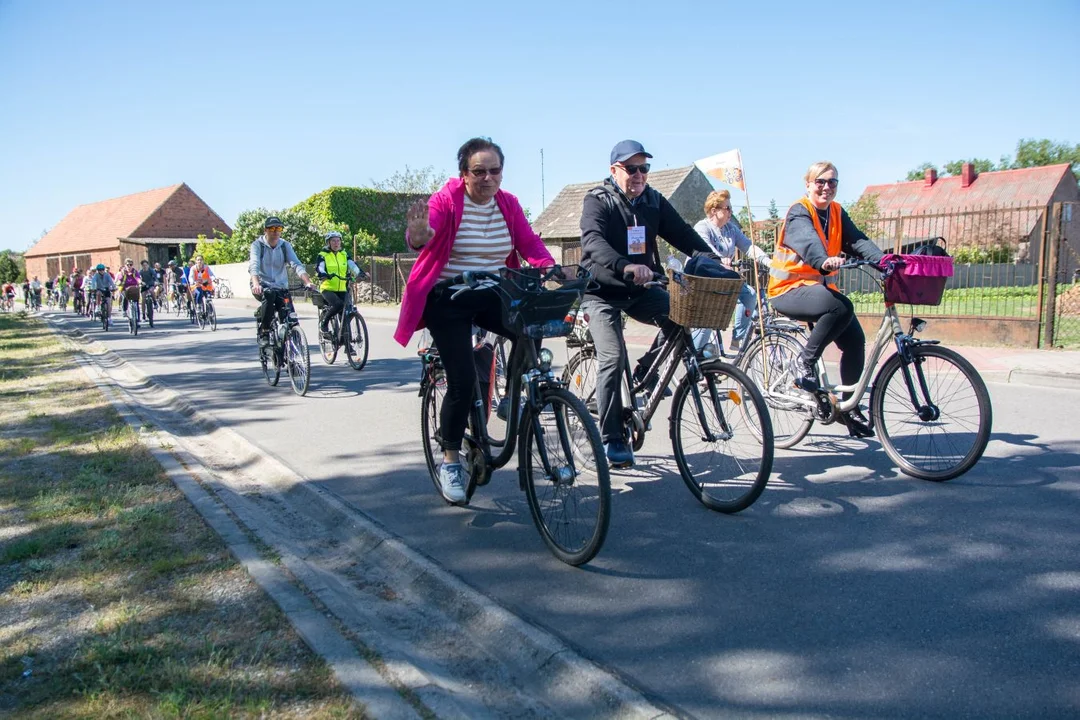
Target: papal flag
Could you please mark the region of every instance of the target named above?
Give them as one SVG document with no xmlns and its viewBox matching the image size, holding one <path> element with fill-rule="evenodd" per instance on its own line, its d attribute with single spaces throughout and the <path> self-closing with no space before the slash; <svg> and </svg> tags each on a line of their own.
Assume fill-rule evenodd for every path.
<svg viewBox="0 0 1080 720">
<path fill-rule="evenodd" d="M 696 166 L 704 173 L 721 181 L 745 191 L 740 150 L 736 149 L 731 151 L 714 155 L 695 162 Z"/>
</svg>

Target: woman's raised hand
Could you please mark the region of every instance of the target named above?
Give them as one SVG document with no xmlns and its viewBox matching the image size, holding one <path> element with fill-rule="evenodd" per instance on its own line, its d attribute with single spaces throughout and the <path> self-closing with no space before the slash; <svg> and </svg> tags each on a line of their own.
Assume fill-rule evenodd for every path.
<svg viewBox="0 0 1080 720">
<path fill-rule="evenodd" d="M 414 249 L 418 250 L 428 243 L 433 237 L 435 233 L 434 229 L 430 227 L 428 200 L 419 200 L 410 207 L 407 213 L 407 236 L 409 245 Z"/>
</svg>

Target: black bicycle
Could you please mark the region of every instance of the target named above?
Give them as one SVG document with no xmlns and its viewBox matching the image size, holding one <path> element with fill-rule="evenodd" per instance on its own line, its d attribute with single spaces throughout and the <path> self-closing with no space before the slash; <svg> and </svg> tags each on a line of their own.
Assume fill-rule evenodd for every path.
<svg viewBox="0 0 1080 720">
<path fill-rule="evenodd" d="M 193 311 L 197 318 L 200 329 L 204 329 L 209 325 L 214 332 L 217 328 L 217 318 L 215 309 L 212 300 L 212 293 L 208 291 L 202 293 L 201 298 L 198 302 L 192 301 Z"/>
<path fill-rule="evenodd" d="M 310 358 L 306 336 L 300 325 L 289 290 L 263 289 L 264 297 L 269 293 L 280 295 L 281 304 L 272 319 L 269 332 L 270 342 L 267 346 L 260 346 L 260 363 L 268 384 L 272 386 L 277 386 L 283 367 L 288 374 L 293 391 L 300 396 L 305 395 L 309 387 L 310 379 Z M 275 304 L 273 295 L 266 300 L 271 307 Z"/>
<path fill-rule="evenodd" d="M 124 310 L 124 314 L 128 324 L 129 335 L 137 335 L 140 325 L 140 298 L 138 286 L 125 288 L 121 291 L 123 296 Z"/>
<path fill-rule="evenodd" d="M 547 271 L 503 269 L 500 274 L 481 272 L 464 273 L 450 301 L 464 292 L 491 287 L 503 304 L 505 324 L 521 338 L 513 342 L 507 364 L 509 411 L 504 439 L 493 438 L 488 434 L 487 410 L 478 380 L 474 389 L 474 400 L 462 449 L 462 463 L 467 472 L 466 495 L 470 500 L 477 486 L 488 484 L 494 470 L 506 466 L 517 449 L 519 488 L 525 492 L 533 520 L 549 550 L 563 562 L 577 566 L 590 561 L 602 547 L 608 529 L 610 514 L 610 475 L 596 423 L 580 401 L 551 370 L 553 355 L 548 348 L 537 349 L 537 339 L 565 335 L 572 326 L 563 319 L 568 308 L 579 299 L 592 278 L 585 270 L 555 267 Z M 439 490 L 439 457 L 441 453 L 440 410 L 446 386 L 442 362 L 436 348 L 422 350 L 421 428 L 427 465 L 433 482 Z M 556 289 L 544 288 L 552 282 Z"/>
<path fill-rule="evenodd" d="M 141 290 L 142 306 L 142 314 L 150 328 L 154 328 L 154 323 L 155 301 L 153 293 L 153 288 L 142 284 Z"/>
<path fill-rule="evenodd" d="M 346 296 L 344 309 L 332 318 L 329 325 L 330 329 L 328 333 L 319 332 L 320 349 L 324 360 L 329 366 L 335 362 L 339 349 L 344 348 L 348 364 L 355 370 L 359 371 L 366 365 L 369 351 L 369 335 L 365 320 L 352 301 L 351 280 L 332 274 L 319 277 L 346 280 Z M 323 327 L 324 314 L 330 309 L 322 295 L 316 292 L 311 297 L 312 303 L 319 308 L 319 327 Z"/>
<path fill-rule="evenodd" d="M 765 488 L 771 472 L 774 452 L 772 423 L 765 401 L 755 384 L 742 370 L 719 360 L 703 360 L 694 347 L 690 331 L 680 324 L 668 337 L 641 382 L 634 382 L 625 342 L 622 346 L 624 432 L 635 451 L 642 449 L 647 431 L 681 362 L 685 372 L 674 392 L 669 420 L 669 434 L 678 470 L 688 489 L 706 508 L 725 513 L 737 513 L 753 504 Z M 597 412 L 596 387 L 599 361 L 591 334 L 579 332 L 571 346 L 579 348 L 564 367 L 564 381 L 592 412 Z M 706 325 L 726 327 L 735 301 L 732 296 L 723 322 Z M 674 283 L 686 285 L 691 278 L 673 272 Z M 656 273 L 650 285 L 667 285 L 667 278 Z M 737 296 L 742 281 L 732 288 L 723 292 Z M 694 288 L 682 287 L 674 291 L 693 295 Z M 679 322 L 673 302 L 672 322 Z"/>
</svg>

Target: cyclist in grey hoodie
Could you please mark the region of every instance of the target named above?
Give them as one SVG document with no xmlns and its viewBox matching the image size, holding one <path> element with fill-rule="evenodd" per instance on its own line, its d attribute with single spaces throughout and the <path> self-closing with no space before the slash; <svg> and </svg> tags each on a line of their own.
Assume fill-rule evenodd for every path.
<svg viewBox="0 0 1080 720">
<path fill-rule="evenodd" d="M 269 344 L 268 330 L 274 316 L 289 293 L 287 267 L 291 265 L 307 289 L 313 288 L 306 270 L 297 257 L 290 243 L 280 238 L 284 227 L 280 219 L 271 215 L 264 223 L 264 234 L 251 244 L 249 270 L 252 294 L 262 301 L 255 315 L 258 320 L 258 335 L 260 347 Z"/>
</svg>

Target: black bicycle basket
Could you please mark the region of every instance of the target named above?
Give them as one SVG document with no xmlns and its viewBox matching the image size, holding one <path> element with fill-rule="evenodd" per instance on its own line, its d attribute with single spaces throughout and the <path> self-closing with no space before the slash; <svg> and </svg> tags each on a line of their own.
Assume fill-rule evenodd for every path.
<svg viewBox="0 0 1080 720">
<path fill-rule="evenodd" d="M 548 277 L 549 271 L 534 268 L 520 269 L 503 268 L 500 273 L 502 278 L 500 287 L 505 296 L 503 304 L 503 320 L 506 326 L 519 334 L 532 338 L 560 337 L 569 334 L 575 323 L 566 320 L 566 315 L 575 302 L 579 300 L 585 291 L 590 277 L 577 266 L 563 266 L 563 273 L 567 279 Z"/>
</svg>

